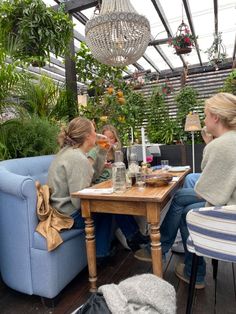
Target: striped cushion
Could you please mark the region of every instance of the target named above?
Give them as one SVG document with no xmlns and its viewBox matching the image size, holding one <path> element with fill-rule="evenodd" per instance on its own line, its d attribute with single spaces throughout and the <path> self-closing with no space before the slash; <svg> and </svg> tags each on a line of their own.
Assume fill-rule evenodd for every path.
<svg viewBox="0 0 236 314">
<path fill-rule="evenodd" d="M 191 210 L 187 215 L 187 224 L 190 235 L 187 244 L 188 250 L 191 252 L 201 256 L 205 256 L 225 261 L 236 262 L 236 205 L 227 205 L 229 206 L 213 207 L 207 207 Z"/>
</svg>

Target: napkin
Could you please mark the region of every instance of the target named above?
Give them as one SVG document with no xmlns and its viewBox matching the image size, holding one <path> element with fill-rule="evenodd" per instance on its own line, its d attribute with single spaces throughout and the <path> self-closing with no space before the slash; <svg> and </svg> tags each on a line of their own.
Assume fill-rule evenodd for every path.
<svg viewBox="0 0 236 314">
<path fill-rule="evenodd" d="M 84 189 L 78 192 L 81 192 L 79 193 L 90 194 L 109 194 L 113 193 L 113 188 L 100 188 L 96 189 L 90 188 L 86 188 Z"/>
</svg>

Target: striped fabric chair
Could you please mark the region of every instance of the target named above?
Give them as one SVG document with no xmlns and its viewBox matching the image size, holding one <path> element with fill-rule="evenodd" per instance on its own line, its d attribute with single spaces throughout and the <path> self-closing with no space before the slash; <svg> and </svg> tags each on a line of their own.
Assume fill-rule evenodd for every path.
<svg viewBox="0 0 236 314">
<path fill-rule="evenodd" d="M 186 312 L 187 314 L 191 313 L 195 284 L 196 280 L 198 260 L 199 256 L 204 256 L 212 258 L 213 270 L 213 276 L 216 280 L 217 272 L 218 260 L 236 263 L 236 205 L 227 205 L 229 206 L 213 207 L 207 207 L 191 210 L 187 215 L 187 225 L 190 234 L 187 243 L 187 247 L 189 252 L 193 253 L 193 257 L 191 275 L 189 287 L 188 299 Z"/>
</svg>

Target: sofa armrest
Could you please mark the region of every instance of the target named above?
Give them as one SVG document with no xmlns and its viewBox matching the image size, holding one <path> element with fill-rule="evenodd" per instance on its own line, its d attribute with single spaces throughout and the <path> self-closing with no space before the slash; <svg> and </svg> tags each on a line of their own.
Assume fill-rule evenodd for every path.
<svg viewBox="0 0 236 314">
<path fill-rule="evenodd" d="M 35 187 L 35 183 L 33 179 L 27 176 L 22 176 L 11 172 L 5 169 L 0 169 L 0 190 L 5 193 L 11 194 L 21 198 L 24 199 L 32 195 L 32 193 L 36 193 Z"/>
</svg>

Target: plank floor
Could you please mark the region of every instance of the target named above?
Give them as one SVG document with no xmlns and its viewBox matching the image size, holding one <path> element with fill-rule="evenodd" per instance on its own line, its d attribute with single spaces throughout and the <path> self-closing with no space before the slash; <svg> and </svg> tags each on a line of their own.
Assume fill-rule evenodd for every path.
<svg viewBox="0 0 236 314">
<path fill-rule="evenodd" d="M 0 280 L 0 314 L 26 314 L 30 313 L 47 314 L 70 314 L 82 304 L 83 304 L 90 294 L 89 292 L 88 275 L 87 269 L 85 269 L 62 291 L 58 298 L 56 305 L 50 308 L 43 304 L 40 297 L 27 295 L 16 292 L 9 288 Z M 195 295 L 194 302 L 193 314 L 236 314 L 236 264 L 219 262 L 218 274 L 216 288 L 212 275 L 212 269 L 210 260 L 207 260 L 207 266 L 206 289 L 197 291 Z M 151 264 L 136 260 L 131 253 L 120 246 L 118 246 L 117 252 L 110 263 L 106 267 L 98 268 L 98 286 L 107 283 L 117 283 L 124 279 L 137 274 L 151 272 Z M 177 262 L 183 260 L 183 255 L 175 254 L 170 254 L 164 268 L 164 279 L 171 283 L 175 287 L 177 295 L 177 314 L 185 314 L 187 295 L 188 289 L 188 285 L 178 280 L 174 273 L 174 268 Z"/>
</svg>

